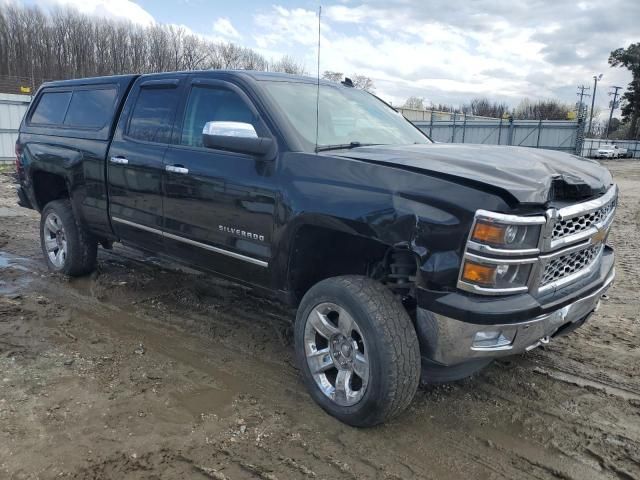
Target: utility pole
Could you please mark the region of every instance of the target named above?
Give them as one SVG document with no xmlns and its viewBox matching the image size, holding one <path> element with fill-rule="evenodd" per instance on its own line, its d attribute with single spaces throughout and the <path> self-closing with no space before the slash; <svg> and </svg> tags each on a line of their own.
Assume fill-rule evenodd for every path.
<svg viewBox="0 0 640 480">
<path fill-rule="evenodd" d="M 610 130 L 610 125 L 611 123 L 614 110 L 617 108 L 617 103 L 618 91 L 623 88 L 622 87 L 616 86 L 612 86 L 613 92 L 609 92 L 609 95 L 613 95 L 613 99 L 611 102 L 611 107 L 609 119 L 607 127 L 606 137 L 607 141 L 609 136 Z"/>
<path fill-rule="evenodd" d="M 578 105 L 578 113 L 581 113 L 583 108 L 583 97 L 585 96 L 589 96 L 589 94 L 584 94 L 585 90 L 589 90 L 590 87 L 584 86 L 585 85 L 581 85 L 577 87 L 579 91 L 577 94 L 580 97 Z"/>
<path fill-rule="evenodd" d="M 603 75 L 604 74 L 599 74 L 598 76 L 594 75 L 593 77 L 594 81 L 594 88 L 592 96 L 591 110 L 589 123 L 588 130 L 588 134 L 592 136 L 592 122 L 594 114 L 594 107 L 597 85 L 598 81 L 602 79 Z"/>
</svg>

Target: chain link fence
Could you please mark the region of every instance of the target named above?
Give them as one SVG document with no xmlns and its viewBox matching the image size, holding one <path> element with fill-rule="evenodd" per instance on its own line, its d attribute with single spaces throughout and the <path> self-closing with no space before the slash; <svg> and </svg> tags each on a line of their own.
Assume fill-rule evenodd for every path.
<svg viewBox="0 0 640 480">
<path fill-rule="evenodd" d="M 464 116 L 460 118 L 455 117 L 451 120 L 437 120 L 432 116 L 429 121 L 414 121 L 413 123 L 435 141 L 443 143 L 461 143 L 522 146 L 558 150 L 570 153 L 578 153 L 581 148 L 580 142 L 581 138 L 580 130 L 584 125 L 583 121 L 532 120 L 496 119 L 480 119 Z"/>
</svg>

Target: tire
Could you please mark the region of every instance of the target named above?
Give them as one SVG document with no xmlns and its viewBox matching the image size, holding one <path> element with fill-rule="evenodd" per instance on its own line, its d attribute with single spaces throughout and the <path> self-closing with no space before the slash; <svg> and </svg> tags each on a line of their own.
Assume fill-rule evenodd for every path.
<svg viewBox="0 0 640 480">
<path fill-rule="evenodd" d="M 411 403 L 419 384 L 421 367 L 419 345 L 415 329 L 403 305 L 385 286 L 367 277 L 357 276 L 343 276 L 326 279 L 316 284 L 304 295 L 296 316 L 294 339 L 297 360 L 303 380 L 313 399 L 328 413 L 346 424 L 359 427 L 370 427 L 397 416 Z M 335 388 L 345 384 L 345 388 Z"/>
<path fill-rule="evenodd" d="M 95 270 L 97 253 L 97 241 L 75 218 L 70 201 L 68 199 L 52 201 L 45 206 L 41 214 L 40 231 L 41 247 L 48 267 L 51 271 L 71 276 L 83 276 Z"/>
</svg>

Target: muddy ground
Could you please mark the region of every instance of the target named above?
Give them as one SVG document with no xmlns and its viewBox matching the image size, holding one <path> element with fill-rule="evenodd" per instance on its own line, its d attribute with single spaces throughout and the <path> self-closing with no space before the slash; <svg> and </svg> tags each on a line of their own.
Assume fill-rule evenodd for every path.
<svg viewBox="0 0 640 480">
<path fill-rule="evenodd" d="M 140 255 L 119 246 L 112 252 L 100 249 L 98 270 L 92 277 L 72 280 L 48 273 L 39 249 L 37 213 L 17 207 L 9 174 L 0 174 L 0 478 L 233 479 L 345 478 L 433 479 L 450 478 L 483 479 L 640 479 L 640 473 L 640 164 L 621 161 L 609 164 L 621 188 L 621 202 L 611 240 L 617 250 L 617 280 L 600 310 L 584 328 L 528 354 L 498 361 L 471 379 L 444 386 L 421 388 L 407 413 L 386 425 L 366 430 L 349 428 L 323 413 L 306 394 L 293 363 L 291 336 L 292 310 L 258 297 L 245 288 L 155 261 L 143 262 Z"/>
</svg>

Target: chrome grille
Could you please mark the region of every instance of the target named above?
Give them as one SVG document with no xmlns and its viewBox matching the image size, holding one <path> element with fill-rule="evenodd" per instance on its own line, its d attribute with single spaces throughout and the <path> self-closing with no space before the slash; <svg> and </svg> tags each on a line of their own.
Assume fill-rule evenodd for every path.
<svg viewBox="0 0 640 480">
<path fill-rule="evenodd" d="M 542 279 L 540 285 L 543 286 L 578 272 L 586 268 L 597 258 L 603 247 L 602 243 L 588 247 L 582 250 L 563 255 L 552 260 L 545 265 Z"/>
<path fill-rule="evenodd" d="M 552 238 L 554 240 L 581 232 L 588 229 L 593 225 L 603 222 L 615 208 L 616 204 L 616 199 L 614 199 L 597 210 L 570 218 L 562 220 L 556 223 L 553 229 Z"/>
</svg>

